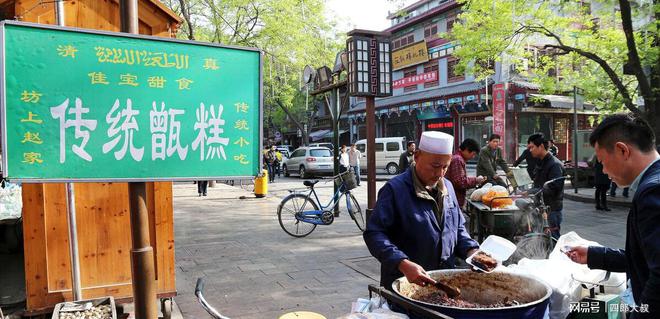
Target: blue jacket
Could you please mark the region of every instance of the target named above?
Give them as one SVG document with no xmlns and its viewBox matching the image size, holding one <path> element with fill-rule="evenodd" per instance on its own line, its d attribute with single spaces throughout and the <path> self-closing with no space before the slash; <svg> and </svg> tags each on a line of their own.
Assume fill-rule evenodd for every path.
<svg viewBox="0 0 660 319">
<path fill-rule="evenodd" d="M 363 236 L 371 254 L 381 262 L 381 285 L 390 290 L 392 282 L 403 275 L 398 269 L 399 263 L 404 259 L 408 259 L 420 265 L 426 270 L 431 270 L 454 267 L 454 255 L 465 258 L 469 249 L 478 248 L 478 243 L 472 239 L 464 227 L 465 220 L 460 209 L 451 183 L 445 178 L 444 182 L 449 194 L 445 198 L 443 207 L 444 219 L 443 225 L 439 224 L 433 211 L 434 201 L 417 197 L 412 177 L 413 167 L 392 179 L 380 189 L 375 207 Z"/>
<path fill-rule="evenodd" d="M 625 271 L 630 281 L 634 299 L 637 306 L 647 304 L 651 313 L 647 314 L 641 313 L 632 313 L 632 318 L 660 318 L 660 161 L 656 161 L 644 174 L 641 179 L 637 190 L 632 201 L 633 204 L 627 219 L 626 245 L 625 250 L 617 250 L 604 247 L 589 247 L 588 254 L 588 267 L 593 268 L 621 272 Z"/>
</svg>

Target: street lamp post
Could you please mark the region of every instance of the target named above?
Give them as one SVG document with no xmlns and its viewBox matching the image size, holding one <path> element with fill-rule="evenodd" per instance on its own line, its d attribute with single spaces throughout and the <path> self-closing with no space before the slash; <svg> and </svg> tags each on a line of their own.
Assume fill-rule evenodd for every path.
<svg viewBox="0 0 660 319">
<path fill-rule="evenodd" d="M 391 56 L 390 43 L 388 39 L 390 33 L 377 32 L 357 29 L 348 32 L 347 46 L 348 68 L 348 95 L 366 97 L 367 154 L 367 168 L 368 202 L 366 214 L 368 220 L 375 205 L 376 198 L 375 181 L 375 97 L 392 96 L 391 75 Z"/>
</svg>

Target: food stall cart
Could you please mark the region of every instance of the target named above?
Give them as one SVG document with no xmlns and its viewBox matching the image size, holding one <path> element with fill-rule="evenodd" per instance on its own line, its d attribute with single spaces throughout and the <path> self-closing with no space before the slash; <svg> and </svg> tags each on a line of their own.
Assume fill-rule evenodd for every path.
<svg viewBox="0 0 660 319">
<path fill-rule="evenodd" d="M 489 235 L 497 235 L 512 240 L 517 231 L 516 222 L 516 213 L 519 213 L 519 208 L 512 206 L 504 208 L 492 208 L 482 202 L 478 201 L 468 200 L 466 210 L 474 220 L 473 224 L 470 230 L 474 237 L 480 242 Z"/>
</svg>

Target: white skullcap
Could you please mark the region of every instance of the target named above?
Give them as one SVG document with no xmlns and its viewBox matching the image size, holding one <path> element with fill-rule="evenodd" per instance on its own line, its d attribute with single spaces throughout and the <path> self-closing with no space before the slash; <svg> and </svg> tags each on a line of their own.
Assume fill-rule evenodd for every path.
<svg viewBox="0 0 660 319">
<path fill-rule="evenodd" d="M 427 131 L 422 133 L 419 145 L 419 149 L 425 152 L 438 155 L 452 155 L 454 140 L 453 136 L 442 132 L 434 131 Z"/>
</svg>

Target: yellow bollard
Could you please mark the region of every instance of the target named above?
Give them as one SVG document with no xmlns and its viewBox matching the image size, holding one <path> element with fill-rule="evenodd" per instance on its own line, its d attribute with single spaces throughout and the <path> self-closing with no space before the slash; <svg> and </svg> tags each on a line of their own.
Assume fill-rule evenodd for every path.
<svg viewBox="0 0 660 319">
<path fill-rule="evenodd" d="M 254 181 L 255 186 L 254 189 L 255 196 L 258 198 L 262 198 L 266 196 L 268 191 L 268 172 L 267 170 L 263 170 L 261 176 L 256 177 Z"/>
</svg>

